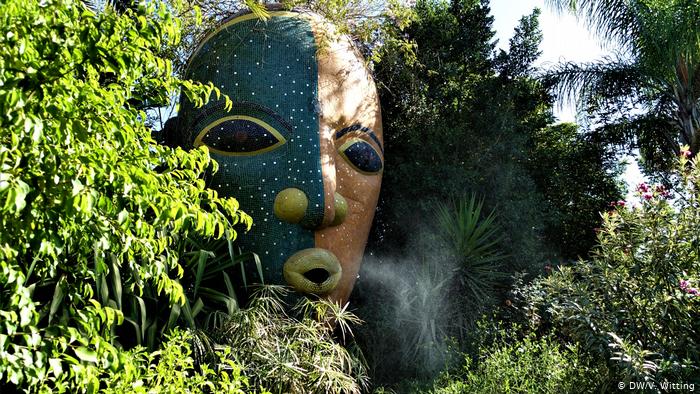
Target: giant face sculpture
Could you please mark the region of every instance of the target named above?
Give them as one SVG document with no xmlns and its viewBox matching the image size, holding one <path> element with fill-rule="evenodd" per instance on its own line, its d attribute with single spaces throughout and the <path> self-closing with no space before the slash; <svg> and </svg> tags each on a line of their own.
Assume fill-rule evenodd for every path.
<svg viewBox="0 0 700 394">
<path fill-rule="evenodd" d="M 184 99 L 179 110 L 179 138 L 185 146 L 207 145 L 220 170 L 210 176 L 207 183 L 222 195 L 236 197 L 244 210 L 252 216 L 254 224 L 250 233 L 241 237 L 239 244 L 243 250 L 255 252 L 262 260 L 265 283 L 289 284 L 299 292 L 321 295 L 340 302 L 347 300 L 357 276 L 377 202 L 383 166 L 383 141 L 380 109 L 375 85 L 360 56 L 346 37 L 334 35 L 330 26 L 313 14 L 273 11 L 269 20 L 263 21 L 250 14 L 231 18 L 205 37 L 191 58 L 185 78 L 212 83 L 233 100 L 233 109 L 227 112 L 222 102 L 212 102 L 198 109 Z"/>
</svg>

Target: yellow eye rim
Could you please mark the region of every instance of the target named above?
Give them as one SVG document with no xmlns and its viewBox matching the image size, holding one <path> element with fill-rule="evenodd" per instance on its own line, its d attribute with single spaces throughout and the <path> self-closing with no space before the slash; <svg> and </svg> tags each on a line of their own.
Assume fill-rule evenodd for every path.
<svg viewBox="0 0 700 394">
<path fill-rule="evenodd" d="M 338 150 L 339 153 L 350 166 L 356 171 L 362 174 L 367 175 L 380 175 L 383 171 L 383 160 L 382 156 L 372 144 L 365 140 L 357 137 L 349 138 L 345 143 L 342 144 Z M 370 172 L 364 171 L 360 169 L 346 156 L 345 151 L 346 149 L 357 142 L 361 142 L 366 144 L 370 146 L 373 151 L 375 152 L 382 162 L 382 167 L 380 171 L 374 172 Z"/>
<path fill-rule="evenodd" d="M 194 146 L 197 147 L 204 145 L 212 152 L 226 156 L 252 156 L 271 151 L 286 143 L 286 139 L 275 129 L 267 123 L 259 119 L 253 117 L 242 115 L 233 115 L 216 120 L 205 127 L 197 136 L 194 142 Z M 248 152 L 229 152 L 210 147 L 201 141 L 210 130 L 223 123 L 232 120 L 244 120 L 252 122 L 262 127 L 277 138 L 278 142 L 268 147 L 254 151 Z"/>
</svg>

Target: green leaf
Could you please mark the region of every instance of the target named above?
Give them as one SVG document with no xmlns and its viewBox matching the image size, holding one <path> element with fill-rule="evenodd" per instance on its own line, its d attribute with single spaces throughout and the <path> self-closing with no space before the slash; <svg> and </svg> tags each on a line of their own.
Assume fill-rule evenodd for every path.
<svg viewBox="0 0 700 394">
<path fill-rule="evenodd" d="M 56 358 L 49 358 L 48 363 L 49 361 L 50 371 L 55 377 L 59 377 L 63 372 L 62 363 L 60 359 Z"/>
<path fill-rule="evenodd" d="M 137 345 L 144 345 L 143 341 L 144 341 L 143 335 L 142 333 L 146 330 L 142 330 L 140 324 L 138 323 L 134 320 L 128 317 L 124 317 L 125 321 L 133 326 L 136 337 L 136 341 Z"/>
<path fill-rule="evenodd" d="M 158 332 L 157 328 L 158 328 L 157 322 L 154 321 L 153 323 L 149 325 L 148 329 L 146 331 L 146 339 L 147 347 L 150 349 L 155 349 L 158 338 L 157 339 Z"/>
<path fill-rule="evenodd" d="M 31 189 L 28 184 L 19 179 L 17 179 L 14 187 L 13 187 L 8 195 L 8 201 L 11 200 L 14 205 L 16 213 L 22 211 L 26 206 L 26 197 Z"/>
<path fill-rule="evenodd" d="M 186 323 L 188 324 L 189 328 L 193 329 L 196 327 L 196 323 L 195 323 L 193 314 L 191 309 L 190 306 L 189 300 L 186 299 L 184 304 L 181 306 L 182 313 Z"/>
<path fill-rule="evenodd" d="M 167 324 L 165 325 L 161 331 L 162 334 L 166 329 L 169 329 L 174 328 L 179 317 L 181 312 L 181 308 L 179 304 L 174 304 L 171 306 L 171 310 L 169 315 Z"/>
<path fill-rule="evenodd" d="M 72 179 L 71 181 L 72 187 L 71 195 L 74 196 L 78 195 L 84 188 L 84 186 L 80 180 L 76 179 Z"/>
<path fill-rule="evenodd" d="M 95 351 L 83 346 L 81 346 L 74 349 L 75 352 L 77 357 L 81 360 L 86 362 L 97 363 L 98 361 L 97 354 Z"/>
<path fill-rule="evenodd" d="M 194 285 L 194 296 L 196 297 L 198 290 L 202 280 L 202 277 L 205 271 L 209 254 L 203 250 L 200 250 L 198 259 L 197 268 Z"/>
<path fill-rule="evenodd" d="M 55 314 L 62 305 L 62 302 L 65 294 L 64 293 L 63 285 L 64 283 L 64 277 L 61 277 L 56 283 L 51 303 L 50 307 L 49 316 L 49 323 L 51 323 Z"/>
<path fill-rule="evenodd" d="M 140 318 L 140 325 L 141 333 L 140 333 L 142 338 L 146 338 L 146 332 L 147 311 L 145 303 L 142 298 L 138 296 L 133 296 L 136 301 L 139 309 L 137 310 Z"/>
<path fill-rule="evenodd" d="M 119 271 L 119 265 L 118 267 L 116 256 L 111 255 L 112 262 L 111 267 L 112 287 L 114 294 L 115 300 L 117 305 L 117 309 L 122 310 L 122 288 L 121 275 Z"/>
<path fill-rule="evenodd" d="M 194 319 L 203 308 L 204 304 L 201 298 L 198 298 L 193 307 L 191 313 Z"/>
</svg>

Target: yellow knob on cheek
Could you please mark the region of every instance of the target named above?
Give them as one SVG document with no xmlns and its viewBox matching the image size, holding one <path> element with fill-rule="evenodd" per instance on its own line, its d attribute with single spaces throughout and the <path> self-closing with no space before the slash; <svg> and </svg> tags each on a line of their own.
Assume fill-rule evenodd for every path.
<svg viewBox="0 0 700 394">
<path fill-rule="evenodd" d="M 335 215 L 333 220 L 330 226 L 335 226 L 339 225 L 343 223 L 347 215 L 348 211 L 348 204 L 346 200 L 343 196 L 338 193 L 335 193 L 334 201 L 335 205 Z"/>
<path fill-rule="evenodd" d="M 299 223 L 304 217 L 308 204 L 308 200 L 305 194 L 302 190 L 295 188 L 288 188 L 279 192 L 276 197 L 274 203 L 274 213 L 280 220 L 294 224 Z"/>
</svg>

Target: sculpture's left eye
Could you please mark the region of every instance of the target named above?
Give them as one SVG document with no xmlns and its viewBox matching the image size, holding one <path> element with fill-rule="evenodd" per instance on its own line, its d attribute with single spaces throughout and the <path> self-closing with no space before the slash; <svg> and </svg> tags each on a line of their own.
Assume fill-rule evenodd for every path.
<svg viewBox="0 0 700 394">
<path fill-rule="evenodd" d="M 241 115 L 235 115 L 216 120 L 207 126 L 199 133 L 194 142 L 194 146 L 205 145 L 213 152 L 231 156 L 240 156 L 255 155 L 273 150 L 284 144 L 286 140 L 280 133 L 267 123 L 257 118 Z"/>
</svg>

